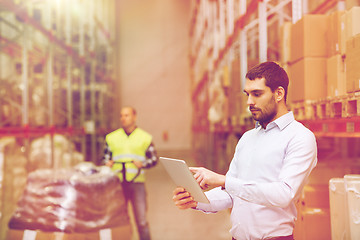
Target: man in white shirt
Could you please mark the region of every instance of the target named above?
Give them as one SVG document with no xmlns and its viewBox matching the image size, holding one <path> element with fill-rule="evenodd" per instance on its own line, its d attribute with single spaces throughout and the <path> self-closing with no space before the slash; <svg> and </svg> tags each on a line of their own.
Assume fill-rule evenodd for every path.
<svg viewBox="0 0 360 240">
<path fill-rule="evenodd" d="M 255 128 L 243 134 L 236 147 L 234 156 L 226 175 L 221 175 L 204 168 L 190 168 L 199 184 L 203 189 L 212 188 L 206 194 L 211 204 L 197 203 L 183 187 L 175 188 L 173 200 L 179 209 L 193 208 L 209 213 L 232 208 L 231 215 L 232 228 L 230 232 L 234 239 L 241 240 L 273 239 L 284 240 L 292 240 L 294 224 L 297 214 L 295 203 L 299 197 L 309 175 L 317 162 L 317 149 L 315 135 L 300 123 L 295 120 L 292 112 L 288 112 L 286 104 L 287 91 L 289 80 L 285 70 L 273 62 L 265 62 L 254 67 L 246 75 L 246 82 L 244 90 L 248 97 L 247 103 L 254 118 L 257 122 Z"/>
</svg>

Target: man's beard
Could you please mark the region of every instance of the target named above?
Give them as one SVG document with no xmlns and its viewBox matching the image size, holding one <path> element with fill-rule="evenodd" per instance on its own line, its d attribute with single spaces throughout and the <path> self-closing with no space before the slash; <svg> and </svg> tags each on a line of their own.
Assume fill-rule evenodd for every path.
<svg viewBox="0 0 360 240">
<path fill-rule="evenodd" d="M 272 101 L 263 109 L 250 106 L 249 109 L 251 110 L 257 110 L 258 112 L 258 114 L 254 115 L 253 113 L 253 118 L 260 123 L 260 125 L 264 126 L 264 124 L 267 124 L 274 119 L 274 118 L 277 114 L 277 109 L 276 107 L 274 98 L 273 98 L 269 101 Z"/>
</svg>

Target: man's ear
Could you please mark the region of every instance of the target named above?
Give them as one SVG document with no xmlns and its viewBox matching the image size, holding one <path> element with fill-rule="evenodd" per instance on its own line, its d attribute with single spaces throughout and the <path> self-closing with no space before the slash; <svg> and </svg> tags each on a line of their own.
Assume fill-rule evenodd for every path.
<svg viewBox="0 0 360 240">
<path fill-rule="evenodd" d="M 283 99 L 285 98 L 285 91 L 283 87 L 279 86 L 275 91 L 275 98 L 277 102 L 279 102 Z"/>
</svg>

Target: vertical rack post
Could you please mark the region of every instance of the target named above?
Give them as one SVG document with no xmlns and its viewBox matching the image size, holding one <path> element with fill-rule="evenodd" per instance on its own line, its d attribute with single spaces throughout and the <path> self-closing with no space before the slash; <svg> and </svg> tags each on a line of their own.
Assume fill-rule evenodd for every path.
<svg viewBox="0 0 360 240">
<path fill-rule="evenodd" d="M 22 57 L 22 68 L 21 66 L 22 74 L 22 81 L 23 85 L 22 96 L 22 125 L 24 126 L 28 126 L 29 124 L 29 89 L 28 68 L 28 28 L 25 23 L 23 26 L 23 36 Z"/>
<path fill-rule="evenodd" d="M 79 8 L 79 15 L 78 19 L 79 23 L 79 46 L 80 68 L 80 123 L 83 128 L 85 127 L 86 114 L 85 103 L 85 97 L 86 91 L 85 89 L 86 65 L 84 40 L 85 36 L 84 37 L 85 32 L 84 27 L 84 19 L 82 6 L 78 6 Z M 85 157 L 85 159 L 87 155 L 86 146 L 86 136 L 81 137 L 81 149 L 82 153 Z M 82 4 L 82 2 L 77 2 L 77 4 Z"/>
<path fill-rule="evenodd" d="M 48 36 L 48 53 L 46 61 L 46 73 L 47 83 L 48 105 L 48 115 L 49 119 L 48 124 L 50 128 L 50 132 L 51 152 L 51 167 L 55 167 L 54 160 L 54 134 L 53 130 L 54 126 L 54 122 L 53 89 L 53 48 L 52 43 L 53 45 L 53 39 L 52 41 L 53 36 L 51 35 L 52 36 Z M 46 26 L 45 26 L 49 32 L 51 32 L 52 26 L 52 16 L 51 1 L 46 2 Z"/>
<path fill-rule="evenodd" d="M 72 58 L 71 54 L 72 50 L 70 46 L 71 46 L 71 26 L 70 5 L 70 0 L 65 0 L 65 4 L 62 5 L 65 9 L 65 41 L 67 48 L 68 46 L 68 51 L 66 57 L 66 66 L 67 88 L 67 124 L 71 129 L 73 126 L 73 120 L 72 115 L 73 115 L 72 94 L 73 94 L 72 89 Z"/>
<path fill-rule="evenodd" d="M 241 87 L 243 88 L 245 84 L 245 74 L 247 71 L 248 66 L 247 51 L 247 45 L 248 47 L 247 40 L 247 30 L 243 28 L 240 31 L 240 45 L 239 49 L 240 53 L 240 71 Z M 246 6 L 246 0 L 240 0 L 240 16 L 242 16 L 243 17 L 246 13 L 247 4 Z"/>
<path fill-rule="evenodd" d="M 258 6 L 258 10 L 259 26 L 258 24 L 259 30 L 259 40 L 258 38 L 259 44 L 259 61 L 262 62 L 266 61 L 267 59 L 267 16 L 266 1 L 259 1 Z"/>
<path fill-rule="evenodd" d="M 97 58 L 96 60 L 96 54 L 94 54 L 95 58 L 91 58 L 90 61 L 90 69 L 91 73 L 90 78 L 90 91 L 91 117 L 91 121 L 93 122 L 94 130 L 91 134 L 91 161 L 95 163 L 96 162 L 97 152 L 97 140 L 96 136 L 97 132 L 96 130 L 97 128 L 97 124 L 98 114 L 96 114 L 96 90 L 97 92 L 96 83 L 96 66 Z M 90 47 L 89 49 L 92 54 L 96 49 L 96 43 L 95 39 L 96 35 L 94 29 L 95 26 L 93 20 L 94 20 L 93 13 L 93 7 L 94 1 L 92 0 L 89 3 L 89 16 L 88 14 L 89 27 Z"/>
<path fill-rule="evenodd" d="M 302 4 L 301 0 L 292 0 L 292 23 L 294 24 L 299 20 L 302 18 Z"/>
</svg>

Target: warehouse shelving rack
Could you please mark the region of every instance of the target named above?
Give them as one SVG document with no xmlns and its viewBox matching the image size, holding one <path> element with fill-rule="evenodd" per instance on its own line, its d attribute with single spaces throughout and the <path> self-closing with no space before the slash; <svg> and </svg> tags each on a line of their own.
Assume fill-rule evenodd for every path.
<svg viewBox="0 0 360 240">
<path fill-rule="evenodd" d="M 277 32 L 282 24 L 286 21 L 294 23 L 301 19 L 304 13 L 325 14 L 338 10 L 345 10 L 345 0 L 307 1 L 295 0 L 291 1 L 243 0 L 193 0 L 190 34 L 190 48 L 189 59 L 191 72 L 193 111 L 193 138 L 196 159 L 199 165 L 205 166 L 218 172 L 225 173 L 232 158 L 237 140 L 247 129 L 254 127 L 250 114 L 243 109 L 237 113 L 240 119 L 224 114 L 224 119 L 214 123 L 209 120 L 209 110 L 213 101 L 212 84 L 221 76 L 221 87 L 230 99 L 232 89 L 237 92 L 232 94 L 236 96 L 241 95 L 241 87 L 233 87 L 232 82 L 228 78 L 229 72 L 235 72 L 237 85 L 244 86 L 244 76 L 248 68 L 260 62 L 268 60 L 280 61 L 280 42 L 272 34 Z M 318 141 L 318 166 L 312 175 L 312 189 L 316 189 L 316 193 L 310 193 L 324 205 L 311 205 L 308 191 L 300 200 L 298 208 L 299 216 L 295 230 L 295 237 L 301 239 L 307 239 L 308 234 L 314 237 L 320 234 L 309 233 L 311 227 L 305 218 L 309 219 L 307 211 L 313 207 L 317 207 L 318 214 L 311 213 L 313 217 L 312 221 L 319 221 L 317 229 L 321 228 L 321 234 L 330 237 L 330 222 L 328 202 L 329 193 L 327 177 L 333 176 L 341 177 L 346 173 L 355 173 L 359 171 L 360 117 L 360 95 L 356 93 L 350 93 L 343 96 L 331 97 L 311 101 L 293 102 L 289 106 L 296 118 L 314 132 Z M 243 101 L 240 97 L 232 100 Z M 225 101 L 224 106 L 229 103 Z"/>
<path fill-rule="evenodd" d="M 212 100 L 209 94 L 209 86 L 216 77 L 223 74 L 224 67 L 229 66 L 228 72 L 232 72 L 232 63 L 235 59 L 239 64 L 237 74 L 237 80 L 241 86 L 233 91 L 223 75 L 222 81 L 227 93 L 235 91 L 236 101 L 241 101 L 241 87 L 245 83 L 244 74 L 249 67 L 260 61 L 264 61 L 270 58 L 277 60 L 278 55 L 276 51 L 278 42 L 268 42 L 268 28 L 272 27 L 277 31 L 284 21 L 289 21 L 301 18 L 299 7 L 300 1 L 251 1 L 242 0 L 216 1 L 208 1 L 194 1 L 190 32 L 190 63 L 192 87 L 192 100 L 194 104 L 193 118 L 194 142 L 197 142 L 195 153 L 210 152 L 205 156 L 201 153 L 197 159 L 208 159 L 206 165 L 211 168 L 216 168 L 216 155 L 213 151 L 225 152 L 225 148 L 218 150 L 212 147 L 216 145 L 225 146 L 229 137 L 235 136 L 240 137 L 242 133 L 253 126 L 250 115 L 242 107 L 242 111 L 238 112 L 240 119 L 228 120 L 216 123 L 210 123 L 208 119 L 208 111 Z M 198 138 L 207 140 L 201 143 Z M 231 160 L 231 154 L 226 158 Z"/>
<path fill-rule="evenodd" d="M 6 71 L 1 76 L 2 89 L 0 95 L 2 108 L 0 112 L 0 136 L 12 136 L 25 139 L 24 144 L 27 149 L 30 139 L 46 135 L 63 134 L 76 143 L 78 150 L 84 154 L 86 160 L 98 163 L 101 154 L 104 134 L 117 125 L 117 106 L 118 100 L 116 92 L 115 71 L 116 52 L 115 35 L 111 34 L 115 29 L 115 1 L 73 1 L 69 0 L 55 1 L 37 1 L 3 0 L 0 4 L 0 47 L 2 55 L 2 66 L 6 66 Z"/>
<path fill-rule="evenodd" d="M 117 50 L 115 31 L 115 0 L 98 1 L 94 0 L 42 0 L 38 1 L 26 0 L 0 0 L 0 139 L 11 143 L 6 148 L 6 154 L 0 153 L 0 234 L 0 239 L 5 239 L 8 222 L 25 185 L 27 173 L 40 165 L 48 167 L 48 162 L 53 167 L 70 167 L 66 163 L 76 163 L 81 152 L 85 160 L 98 164 L 101 158 L 105 134 L 118 127 L 118 93 L 115 79 L 118 75 L 115 54 Z M 33 141 L 49 135 L 51 150 L 50 158 L 46 146 L 43 155 L 40 154 L 39 159 L 32 161 L 30 151 Z M 66 154 L 77 160 L 59 158 L 58 146 L 58 135 L 62 135 L 75 145 L 75 149 L 66 146 L 66 151 L 75 151 Z M 54 162 L 59 159 L 65 164 Z M 38 165 L 37 160 L 43 161 Z"/>
<path fill-rule="evenodd" d="M 209 87 L 218 75 L 222 75 L 222 87 L 227 91 L 231 91 L 231 87 L 226 82 L 224 67 L 228 67 L 228 72 L 231 72 L 233 67 L 231 63 L 235 60 L 239 62 L 238 80 L 243 87 L 245 81 L 244 76 L 248 68 L 259 62 L 270 60 L 279 61 L 279 43 L 276 35 L 272 36 L 273 32 L 278 33 L 280 26 L 286 21 L 296 23 L 305 13 L 324 14 L 336 10 L 345 10 L 345 1 L 338 0 L 320 1 L 307 1 L 295 0 L 279 1 L 253 0 L 249 1 L 243 0 L 214 1 L 209 0 L 195 0 L 192 6 L 191 24 L 189 33 L 190 37 L 190 48 L 189 59 L 191 72 L 193 111 L 193 118 L 194 142 L 198 143 L 199 152 L 210 152 L 216 141 L 227 141 L 212 135 L 226 132 L 225 137 L 235 134 L 239 136 L 252 126 L 249 116 L 243 109 L 239 120 L 226 120 L 216 123 L 211 123 L 208 119 L 208 111 L 212 101 Z M 350 110 L 357 107 L 353 96 L 343 96 L 342 100 L 331 99 L 291 104 L 291 108 L 295 113 L 297 119 L 301 121 L 319 136 L 336 137 L 353 137 L 358 135 L 357 121 L 360 114 L 358 110 Z M 208 167 L 215 166 L 214 153 L 207 156 L 202 155 L 197 158 L 209 158 Z M 333 114 L 340 105 L 345 109 L 349 109 L 350 114 L 345 115 Z M 206 135 L 208 140 L 201 144 L 196 138 L 201 135 Z M 241 89 L 236 89 L 236 95 L 241 95 Z M 326 101 L 327 107 L 323 106 Z M 344 128 L 344 124 L 348 126 Z"/>
</svg>

